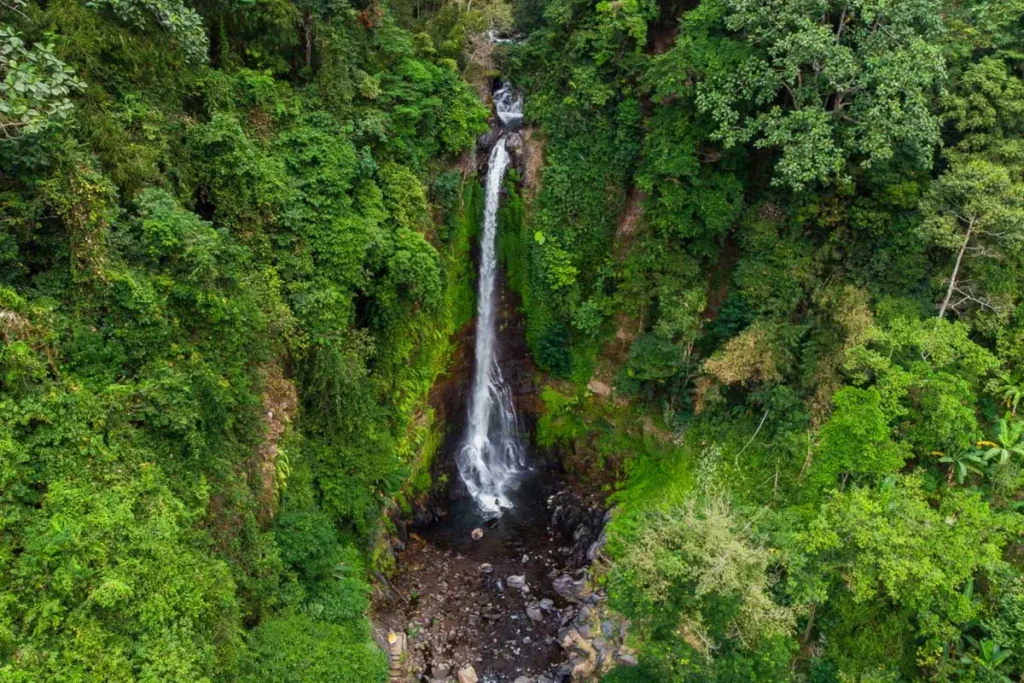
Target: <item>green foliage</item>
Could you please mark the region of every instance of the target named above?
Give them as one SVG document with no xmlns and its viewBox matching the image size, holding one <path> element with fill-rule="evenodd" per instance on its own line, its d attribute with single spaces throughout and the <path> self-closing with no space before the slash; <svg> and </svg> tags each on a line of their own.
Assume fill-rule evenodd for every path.
<svg viewBox="0 0 1024 683">
<path fill-rule="evenodd" d="M 121 21 L 143 30 L 152 23 L 169 32 L 179 44 L 189 62 L 197 63 L 206 62 L 209 42 L 202 18 L 194 9 L 187 6 L 180 0 L 89 0 L 86 5 L 110 12 Z"/>
<path fill-rule="evenodd" d="M 512 75 L 524 88 L 530 139 L 542 143 L 544 166 L 502 230 L 513 284 L 522 293 L 531 349 L 542 370 L 569 381 L 549 385 L 537 431 L 543 446 L 557 449 L 573 473 L 617 470 L 607 572 L 612 605 L 632 618 L 639 665 L 614 669 L 607 680 L 1003 681 L 1024 675 L 1019 643 L 1019 504 L 1023 470 L 1016 452 L 1022 344 L 1022 252 L 1018 233 L 1024 160 L 1021 84 L 1021 2 L 864 2 L 727 0 L 648 6 L 533 0 L 516 4 L 515 15 L 529 36 L 509 54 Z M 795 619 L 791 628 L 751 645 L 732 642 L 715 618 L 735 613 L 736 594 L 701 594 L 701 542 L 712 538 L 703 509 L 708 470 L 714 472 L 715 496 L 732 501 L 727 528 L 750 554 L 769 548 L 767 595 Z"/>
<path fill-rule="evenodd" d="M 699 502 L 691 498 L 682 508 L 670 508 L 633 521 L 637 525 L 618 541 L 624 549 L 608 577 L 611 605 L 632 619 L 641 633 L 657 644 L 644 664 L 644 670 L 657 673 L 660 680 L 729 680 L 731 676 L 742 675 L 748 680 L 778 680 L 785 675 L 785 663 L 788 658 L 787 638 L 794 626 L 794 609 L 775 603 L 768 571 L 773 552 L 755 544 L 723 498 L 714 495 Z M 757 663 L 747 658 L 757 651 Z"/>
<path fill-rule="evenodd" d="M 820 440 L 810 472 L 818 488 L 826 488 L 837 483 L 837 475 L 852 475 L 855 481 L 860 478 L 879 479 L 900 469 L 909 455 L 907 445 L 892 441 L 888 415 L 882 408 L 882 397 L 877 388 L 860 389 L 853 387 L 845 387 L 834 395 L 834 411 L 819 433 Z"/>
<path fill-rule="evenodd" d="M 368 623 L 370 556 L 385 507 L 406 482 L 425 438 L 415 419 L 450 355 L 449 337 L 471 314 L 469 242 L 476 211 L 461 175 L 440 172 L 485 126 L 486 113 L 449 63 L 415 51 L 411 37 L 384 11 L 371 31 L 347 5 L 311 6 L 311 60 L 296 45 L 296 22 L 307 5 L 270 4 L 55 1 L 44 6 L 17 2 L 18 30 L 2 28 L 3 130 L 28 137 L 0 146 L 0 573 L 0 679 L 16 681 L 384 680 L 387 661 L 372 641 Z M 91 83 L 71 108 L 69 98 L 81 89 L 76 72 Z"/>
<path fill-rule="evenodd" d="M 28 47 L 20 33 L 12 26 L 0 25 L 0 114 L 0 140 L 7 140 L 24 135 L 32 135 L 69 117 L 73 107 L 69 95 L 84 88 L 86 84 L 76 76 L 75 70 L 59 59 L 55 53 L 53 44 L 38 44 Z"/>
<path fill-rule="evenodd" d="M 328 680 L 344 683 L 383 682 L 389 678 L 385 654 L 370 643 L 352 645 L 351 634 L 344 627 L 316 621 L 305 615 L 284 615 L 268 620 L 255 629 L 250 638 L 251 658 L 243 668 L 246 679 L 256 682 L 310 683 Z"/>
<path fill-rule="evenodd" d="M 979 306 L 1004 315 L 1008 309 L 1009 303 L 1000 300 L 999 283 L 1003 279 L 997 274 L 990 274 L 993 268 L 1019 255 L 1024 244 L 1024 184 L 1016 181 L 1006 168 L 980 159 L 959 162 L 936 180 L 924 206 L 925 220 L 921 226 L 927 239 L 936 246 L 953 251 L 957 254 L 944 299 L 938 311 L 941 318 L 949 308 L 958 312 Z M 1003 296 L 1012 297 L 1016 292 L 1006 292 Z"/>
<path fill-rule="evenodd" d="M 883 599 L 915 620 L 919 633 L 915 652 L 907 648 L 905 665 L 909 667 L 915 655 L 920 665 L 940 665 L 943 654 L 943 644 L 958 633 L 958 628 L 978 616 L 979 607 L 962 588 L 978 571 L 999 572 L 1002 561 L 1001 549 L 1009 534 L 1018 533 L 1019 517 L 994 512 L 977 492 L 953 492 L 943 498 L 936 509 L 930 506 L 918 477 L 899 477 L 876 489 L 856 487 L 826 502 L 805 536 L 808 572 L 825 569 L 820 590 L 834 594 L 831 598 L 841 610 L 849 599 L 853 605 Z M 844 660 L 860 669 L 886 663 L 836 641 L 831 645 Z M 848 612 L 846 618 L 853 618 L 856 612 Z"/>
<path fill-rule="evenodd" d="M 828 183 L 848 177 L 847 165 L 853 160 L 866 168 L 890 162 L 900 150 L 919 166 L 927 166 L 939 135 L 937 118 L 929 108 L 931 92 L 944 76 L 941 52 L 934 40 L 942 29 L 936 1 L 928 0 L 901 3 L 897 8 L 871 0 L 860 2 L 824 2 L 798 0 L 768 4 L 754 0 L 726 0 L 701 6 L 694 31 L 703 31 L 702 22 L 718 23 L 730 38 L 713 58 L 697 66 L 700 79 L 695 91 L 699 110 L 716 121 L 713 137 L 728 146 L 753 141 L 756 146 L 779 150 L 775 181 L 798 190 L 815 183 Z"/>
</svg>

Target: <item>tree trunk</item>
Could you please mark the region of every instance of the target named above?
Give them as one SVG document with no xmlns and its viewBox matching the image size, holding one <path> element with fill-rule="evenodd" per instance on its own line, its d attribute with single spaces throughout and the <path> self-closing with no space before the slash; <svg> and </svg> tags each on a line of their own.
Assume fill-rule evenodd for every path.
<svg viewBox="0 0 1024 683">
<path fill-rule="evenodd" d="M 808 620 L 802 638 L 802 643 L 805 647 L 809 643 L 812 635 L 815 619 L 816 607 L 816 603 L 812 602 L 809 607 Z"/>
<path fill-rule="evenodd" d="M 959 270 L 967 247 L 972 235 L 973 229 L 973 219 L 969 225 L 963 243 L 960 248 L 950 280 L 946 295 L 940 307 L 940 310 L 938 315 L 939 319 L 943 318 L 956 285 Z"/>
</svg>

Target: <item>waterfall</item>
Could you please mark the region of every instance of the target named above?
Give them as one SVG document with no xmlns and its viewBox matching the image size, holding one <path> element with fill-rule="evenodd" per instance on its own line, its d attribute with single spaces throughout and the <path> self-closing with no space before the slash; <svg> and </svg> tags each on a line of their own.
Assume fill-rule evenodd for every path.
<svg viewBox="0 0 1024 683">
<path fill-rule="evenodd" d="M 510 389 L 505 382 L 496 355 L 496 278 L 497 258 L 495 245 L 497 214 L 503 180 L 510 160 L 504 133 L 491 150 L 488 167 L 481 247 L 476 331 L 474 383 L 469 403 L 468 427 L 457 460 L 460 477 L 483 512 L 496 513 L 512 506 L 508 495 L 518 475 L 525 468 L 524 451 Z M 522 119 L 522 97 L 506 85 L 494 93 L 494 102 L 502 132 L 518 127 Z"/>
</svg>

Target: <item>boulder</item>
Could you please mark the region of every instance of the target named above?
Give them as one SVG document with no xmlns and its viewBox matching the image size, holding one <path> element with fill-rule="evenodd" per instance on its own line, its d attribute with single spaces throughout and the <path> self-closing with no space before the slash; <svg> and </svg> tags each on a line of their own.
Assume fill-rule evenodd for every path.
<svg viewBox="0 0 1024 683">
<path fill-rule="evenodd" d="M 457 676 L 458 683 L 478 683 L 479 680 L 477 675 L 473 666 L 469 665 L 459 670 Z"/>
<path fill-rule="evenodd" d="M 505 147 L 510 152 L 519 152 L 523 146 L 523 137 L 518 133 L 511 133 L 506 136 Z"/>
<path fill-rule="evenodd" d="M 590 594 L 586 586 L 586 582 L 582 580 L 575 580 L 570 576 L 563 574 L 554 579 L 552 585 L 555 593 L 567 601 L 575 603 L 582 603 Z"/>
<path fill-rule="evenodd" d="M 524 590 L 526 583 L 525 575 L 511 575 L 506 578 L 506 585 L 511 588 L 519 589 L 520 590 Z"/>
</svg>

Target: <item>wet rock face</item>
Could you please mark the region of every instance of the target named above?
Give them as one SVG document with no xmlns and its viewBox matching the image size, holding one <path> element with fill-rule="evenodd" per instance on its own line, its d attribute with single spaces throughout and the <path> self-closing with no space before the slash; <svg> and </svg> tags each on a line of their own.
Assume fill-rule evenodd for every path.
<svg viewBox="0 0 1024 683">
<path fill-rule="evenodd" d="M 604 527 L 608 520 L 608 513 L 599 506 L 588 504 L 570 490 L 563 490 L 551 497 L 548 502 L 553 527 L 569 540 L 568 566 L 574 570 L 587 566 L 595 560 L 605 544 Z"/>
</svg>

